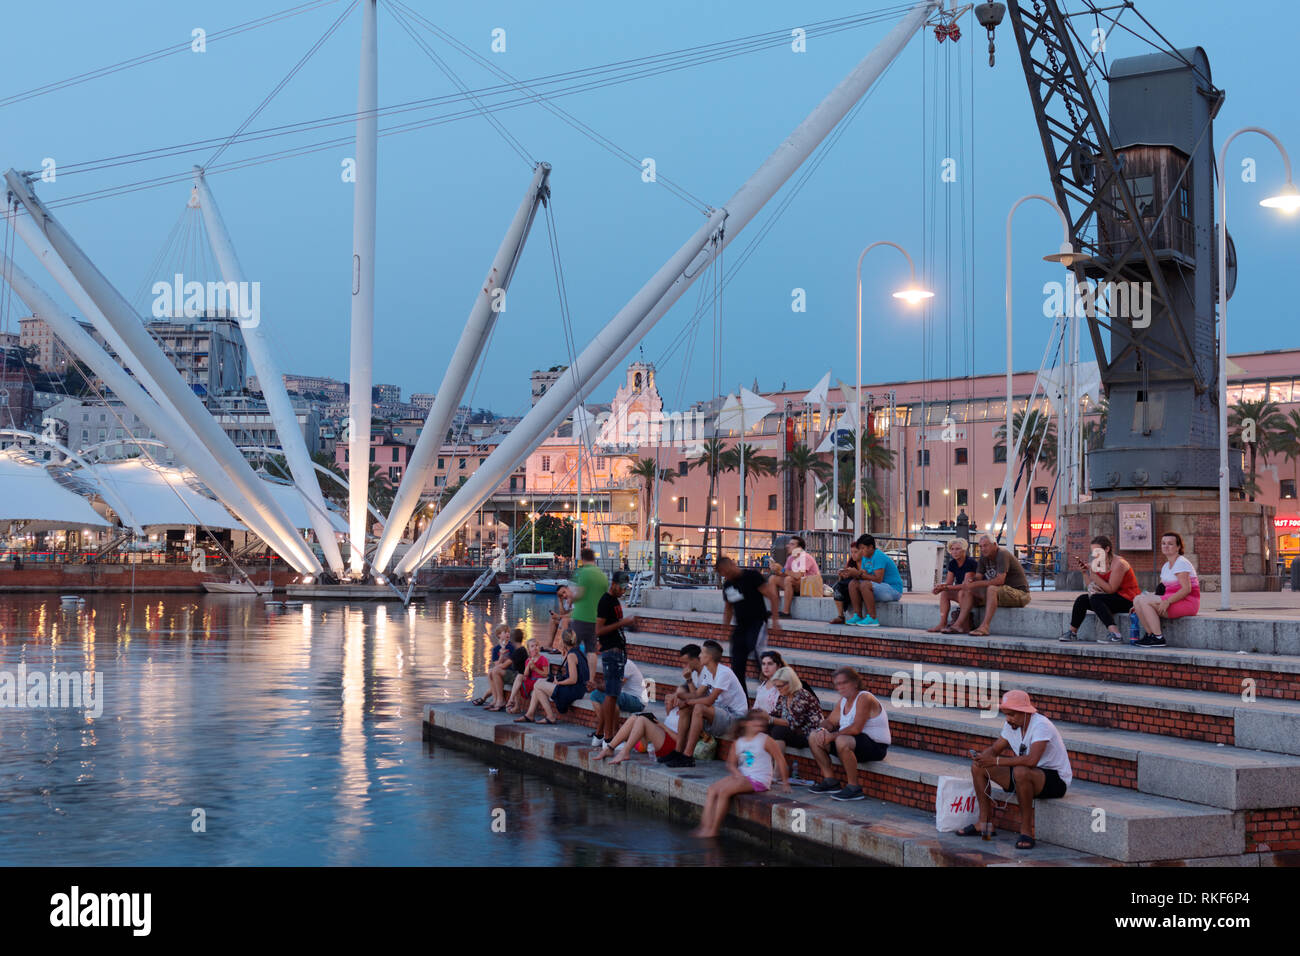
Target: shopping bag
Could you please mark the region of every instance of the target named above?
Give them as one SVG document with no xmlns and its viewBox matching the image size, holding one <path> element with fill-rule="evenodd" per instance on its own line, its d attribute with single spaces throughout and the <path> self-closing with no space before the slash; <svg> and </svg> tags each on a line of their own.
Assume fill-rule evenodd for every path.
<svg viewBox="0 0 1300 956">
<path fill-rule="evenodd" d="M 800 588 L 800 596 L 809 597 L 823 597 L 823 581 L 821 575 L 810 575 L 801 579 Z"/>
<path fill-rule="evenodd" d="M 953 832 L 978 821 L 978 803 L 971 779 L 951 776 L 940 776 L 936 788 L 936 828 L 941 832 Z"/>
</svg>

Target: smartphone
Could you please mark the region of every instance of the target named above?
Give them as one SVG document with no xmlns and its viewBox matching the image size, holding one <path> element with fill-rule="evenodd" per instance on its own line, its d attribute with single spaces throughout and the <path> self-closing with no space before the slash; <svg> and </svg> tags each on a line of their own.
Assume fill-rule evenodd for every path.
<svg viewBox="0 0 1300 956">
<path fill-rule="evenodd" d="M 969 755 L 972 759 L 978 759 L 978 754 L 973 748 L 967 751 Z"/>
</svg>

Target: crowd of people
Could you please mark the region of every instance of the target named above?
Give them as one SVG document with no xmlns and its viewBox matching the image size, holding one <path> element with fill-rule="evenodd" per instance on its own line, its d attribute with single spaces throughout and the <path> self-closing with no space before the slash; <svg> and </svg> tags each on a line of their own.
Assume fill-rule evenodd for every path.
<svg viewBox="0 0 1300 956">
<path fill-rule="evenodd" d="M 769 575 L 724 555 L 715 562 L 723 597 L 723 624 L 730 629 L 730 666 L 723 666 L 724 648 L 716 640 L 685 644 L 678 653 L 681 681 L 666 694 L 662 720 L 650 710 L 651 684 L 628 655 L 622 604 L 627 573 L 604 574 L 590 549 L 584 549 L 570 585 L 560 588 L 546 635 L 525 642 L 523 631 L 499 625 L 492 634 L 488 694 L 473 701 L 493 711 L 508 711 L 521 723 L 553 724 L 579 699 L 589 696 L 597 714 L 591 739 L 594 759 L 621 764 L 644 752 L 671 769 L 689 768 L 714 753 L 719 738 L 730 737 L 726 777 L 711 785 L 697 835 L 715 835 L 734 796 L 802 783 L 809 793 L 841 801 L 865 800 L 859 766 L 885 759 L 892 741 L 887 711 L 852 667 L 835 669 L 831 681 L 836 696 L 829 710 L 767 641 L 800 595 L 822 594 L 821 570 L 801 538 L 794 537 L 784 563 L 771 562 Z M 1033 800 L 1064 797 L 1073 777 L 1061 734 L 1023 690 L 1011 690 L 1000 699 L 1005 722 L 1000 736 L 983 751 L 969 750 L 971 777 L 979 803 L 979 821 L 957 832 L 992 839 L 995 783 L 1019 802 L 1021 826 L 1016 848 L 1034 847 Z M 1087 590 L 1074 603 L 1064 642 L 1077 641 L 1083 620 L 1092 612 L 1104 627 L 1102 641 L 1123 642 L 1119 615 L 1134 615 L 1145 633 L 1131 640 L 1142 647 L 1165 647 L 1161 623 L 1198 612 L 1200 586 L 1177 533 L 1161 537 L 1164 563 L 1155 595 L 1141 592 L 1134 569 L 1105 536 L 1093 538 L 1091 560 L 1075 559 Z M 1026 575 L 1015 553 L 985 534 L 975 558 L 965 538 L 950 539 L 941 580 L 931 590 L 938 597 L 939 621 L 930 632 L 987 635 L 998 608 L 1023 608 L 1032 601 Z M 904 585 L 896 562 L 867 533 L 856 540 L 831 589 L 839 614 L 829 623 L 878 628 L 877 607 L 902 599 Z M 790 748 L 809 751 L 818 779 L 793 779 L 785 756 Z M 758 662 L 759 682 L 751 698 L 747 670 L 750 659 Z M 983 609 L 978 628 L 971 625 L 976 606 Z M 547 650 L 563 655 L 557 666 L 545 655 Z M 835 761 L 843 768 L 843 781 L 835 775 Z"/>
</svg>

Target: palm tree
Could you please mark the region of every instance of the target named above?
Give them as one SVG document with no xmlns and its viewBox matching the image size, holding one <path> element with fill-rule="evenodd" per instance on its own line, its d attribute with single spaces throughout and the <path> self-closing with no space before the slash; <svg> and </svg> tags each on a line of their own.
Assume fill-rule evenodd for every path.
<svg viewBox="0 0 1300 956">
<path fill-rule="evenodd" d="M 702 441 L 702 452 L 688 463 L 688 469 L 706 468 L 709 476 L 709 490 L 706 499 L 706 519 L 704 525 L 706 529 L 701 554 L 702 559 L 708 552 L 708 539 L 707 530 L 711 525 L 713 502 L 717 476 L 722 470 L 722 457 L 725 452 L 722 440 L 716 436 Z"/>
<path fill-rule="evenodd" d="M 832 476 L 832 466 L 824 461 L 805 444 L 798 444 L 788 452 L 781 464 L 781 470 L 794 474 L 798 490 L 798 511 L 797 526 L 802 529 L 804 525 L 807 477 L 811 474 L 823 483 Z"/>
<path fill-rule="evenodd" d="M 864 518 L 869 519 L 874 514 L 883 511 L 883 499 L 875 479 L 876 472 L 891 470 L 895 467 L 896 452 L 886 446 L 881 436 L 869 429 L 861 433 L 861 459 L 865 470 L 857 489 L 862 499 Z M 835 454 L 839 456 L 839 485 L 835 493 L 836 502 L 842 513 L 852 515 L 854 508 L 853 470 L 855 466 L 852 434 L 838 435 Z M 830 491 L 824 488 L 818 497 L 818 505 L 824 508 L 829 500 Z"/>
<path fill-rule="evenodd" d="M 723 472 L 734 471 L 739 472 L 743 458 L 746 482 L 775 474 L 779 467 L 776 457 L 757 454 L 755 447 L 747 443 L 741 442 L 723 453 L 721 463 Z M 747 499 L 747 487 L 742 487 L 741 492 L 741 504 L 740 513 L 744 516 L 748 516 Z"/>
<path fill-rule="evenodd" d="M 1296 465 L 1300 457 L 1300 410 L 1293 409 L 1287 414 L 1286 422 L 1280 433 L 1276 447 L 1276 451 L 1293 464 L 1293 478 L 1300 485 L 1300 466 Z"/>
<path fill-rule="evenodd" d="M 1031 483 L 1035 468 L 1040 465 L 1054 474 L 1057 468 L 1057 440 L 1055 423 L 1050 414 L 1035 407 L 1026 414 L 1024 410 L 1013 413 L 1012 426 L 1020 446 L 1018 450 L 1018 468 L 1011 498 L 1014 503 L 1015 491 L 1020 486 L 1022 478 Z M 1033 545 L 1032 518 L 1032 488 L 1029 488 L 1026 505 L 1026 536 L 1028 548 L 1032 551 Z M 1006 426 L 1002 424 L 994 435 L 1003 445 L 1007 444 Z"/>
<path fill-rule="evenodd" d="M 1249 469 L 1243 488 L 1250 501 L 1254 502 L 1258 492 L 1257 475 L 1257 456 L 1261 453 L 1266 460 L 1270 453 L 1277 450 L 1279 441 L 1284 441 L 1288 422 L 1275 403 L 1267 400 L 1240 401 L 1231 408 L 1229 414 L 1229 429 L 1237 431 L 1237 447 L 1245 447 L 1249 455 Z"/>
<path fill-rule="evenodd" d="M 670 470 L 658 468 L 654 459 L 648 458 L 636 459 L 627 475 L 640 479 L 641 485 L 639 498 L 640 512 L 640 521 L 643 540 L 646 536 L 646 523 L 649 519 L 650 509 L 650 490 L 656 480 L 671 483 L 675 481 L 676 473 Z"/>
</svg>

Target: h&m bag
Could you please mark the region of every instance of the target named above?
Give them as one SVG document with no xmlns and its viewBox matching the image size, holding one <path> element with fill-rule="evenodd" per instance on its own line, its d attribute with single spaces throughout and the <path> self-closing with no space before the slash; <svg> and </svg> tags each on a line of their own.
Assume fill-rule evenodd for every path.
<svg viewBox="0 0 1300 956">
<path fill-rule="evenodd" d="M 978 803 L 973 784 L 969 777 L 940 776 L 936 788 L 936 828 L 941 832 L 954 832 L 970 824 L 976 824 L 978 820 Z"/>
</svg>

